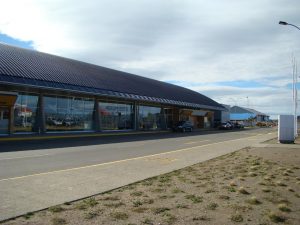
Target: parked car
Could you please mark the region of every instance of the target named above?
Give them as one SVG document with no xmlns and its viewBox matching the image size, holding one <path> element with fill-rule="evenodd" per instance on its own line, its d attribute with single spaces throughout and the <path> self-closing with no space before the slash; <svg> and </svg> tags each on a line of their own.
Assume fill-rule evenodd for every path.
<svg viewBox="0 0 300 225">
<path fill-rule="evenodd" d="M 192 132 L 193 128 L 193 125 L 191 121 L 179 121 L 179 122 L 174 125 L 176 126 L 173 126 L 173 130 L 175 131 L 179 131 L 184 132 L 188 131 Z"/>
<path fill-rule="evenodd" d="M 228 130 L 229 130 L 233 129 L 233 125 L 229 122 L 224 122 L 226 123 L 221 123 L 221 126 L 220 124 L 219 129 Z"/>
<path fill-rule="evenodd" d="M 244 127 L 244 125 L 240 123 L 236 122 L 235 124 L 234 122 L 234 128 L 239 129 L 245 128 Z"/>
</svg>

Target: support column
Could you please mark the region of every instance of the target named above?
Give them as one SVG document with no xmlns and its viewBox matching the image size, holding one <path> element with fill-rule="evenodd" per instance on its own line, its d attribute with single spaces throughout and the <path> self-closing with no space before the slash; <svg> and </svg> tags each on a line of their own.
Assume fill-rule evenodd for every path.
<svg viewBox="0 0 300 225">
<path fill-rule="evenodd" d="M 210 128 L 214 128 L 215 120 L 214 121 L 215 116 L 215 112 L 211 112 L 211 124 Z"/>
<path fill-rule="evenodd" d="M 134 130 L 138 130 L 139 129 L 138 126 L 138 106 L 137 102 L 134 102 L 133 107 L 133 111 L 134 115 L 133 116 L 133 128 Z"/>
<path fill-rule="evenodd" d="M 14 106 L 9 106 L 9 121 L 8 128 L 8 132 L 10 135 L 14 133 Z"/>
<path fill-rule="evenodd" d="M 100 116 L 99 103 L 97 99 L 95 99 L 94 104 L 93 119 L 93 129 L 97 132 L 101 131 L 101 121 Z"/>
<path fill-rule="evenodd" d="M 33 131 L 38 133 L 40 134 L 44 134 L 46 131 L 45 112 L 44 101 L 44 97 L 42 93 L 41 95 L 40 93 L 37 106 L 36 119 L 33 129 Z"/>
<path fill-rule="evenodd" d="M 166 130 L 167 129 L 166 118 L 165 112 L 163 107 L 161 107 L 160 118 L 161 116 L 161 128 L 162 130 Z"/>
</svg>

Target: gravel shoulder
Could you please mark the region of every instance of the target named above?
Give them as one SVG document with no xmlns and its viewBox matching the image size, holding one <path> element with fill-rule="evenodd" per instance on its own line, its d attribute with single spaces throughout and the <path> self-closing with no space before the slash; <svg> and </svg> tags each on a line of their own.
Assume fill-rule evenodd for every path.
<svg viewBox="0 0 300 225">
<path fill-rule="evenodd" d="M 16 219 L 3 222 L 0 224 L 99 224 L 112 225 L 125 224 L 129 225 L 152 224 L 253 224 L 272 224 L 276 223 L 291 224 L 300 224 L 300 148 L 289 148 L 284 144 L 277 147 L 248 148 L 179 170 L 145 180 L 105 193 L 100 194 L 89 198 L 52 207 L 46 210 L 27 214 Z"/>
</svg>

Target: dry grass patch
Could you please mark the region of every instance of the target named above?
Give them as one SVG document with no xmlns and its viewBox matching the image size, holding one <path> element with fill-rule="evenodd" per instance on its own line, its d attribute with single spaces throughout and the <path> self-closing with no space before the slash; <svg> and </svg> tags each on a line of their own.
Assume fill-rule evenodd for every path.
<svg viewBox="0 0 300 225">
<path fill-rule="evenodd" d="M 251 193 L 247 191 L 244 187 L 240 187 L 238 190 L 239 193 L 247 195 Z"/>
<path fill-rule="evenodd" d="M 283 204 L 279 204 L 278 207 L 279 210 L 285 212 L 291 212 L 291 209 L 286 205 L 288 204 L 281 203 Z"/>
<path fill-rule="evenodd" d="M 246 202 L 252 205 L 257 205 L 262 203 L 254 196 L 252 196 L 252 197 L 246 200 Z"/>
<path fill-rule="evenodd" d="M 116 220 L 127 220 L 129 217 L 127 213 L 121 212 L 113 212 L 111 213 L 110 214 L 111 218 L 112 218 Z"/>
<path fill-rule="evenodd" d="M 164 207 L 160 207 L 152 209 L 153 213 L 156 214 L 161 214 L 162 213 L 170 210 L 170 208 Z"/>
<path fill-rule="evenodd" d="M 199 196 L 197 196 L 192 194 L 190 195 L 186 195 L 185 198 L 190 200 L 194 203 L 199 203 L 203 202 L 203 197 Z"/>
<path fill-rule="evenodd" d="M 235 214 L 233 215 L 232 215 L 230 219 L 232 220 L 230 221 L 237 222 L 243 222 L 243 220 L 244 220 L 242 215 L 240 214 Z"/>
<path fill-rule="evenodd" d="M 55 206 L 53 206 L 48 208 L 49 211 L 53 213 L 58 213 L 64 211 L 64 208 L 59 205 Z"/>
<path fill-rule="evenodd" d="M 219 205 L 217 203 L 211 202 L 213 203 L 209 203 L 206 208 L 210 210 L 215 210 Z"/>
<path fill-rule="evenodd" d="M 278 223 L 280 222 L 284 222 L 286 221 L 286 217 L 283 215 L 277 212 L 270 212 L 268 215 L 268 216 L 272 222 Z"/>
<path fill-rule="evenodd" d="M 62 218 L 55 217 L 51 219 L 51 221 L 53 225 L 62 225 L 67 224 L 67 221 L 66 220 Z"/>
</svg>

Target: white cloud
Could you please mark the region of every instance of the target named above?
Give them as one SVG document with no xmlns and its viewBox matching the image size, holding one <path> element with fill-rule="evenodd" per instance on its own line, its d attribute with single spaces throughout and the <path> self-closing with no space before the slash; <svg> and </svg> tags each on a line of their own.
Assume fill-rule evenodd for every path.
<svg viewBox="0 0 300 225">
<path fill-rule="evenodd" d="M 216 82 L 241 80 L 246 81 L 255 81 L 266 86 L 266 91 L 262 88 L 255 90 L 250 90 L 243 88 L 237 90 L 231 87 L 200 87 L 195 89 L 217 100 L 219 95 L 228 98 L 244 98 L 249 95 L 249 101 L 255 102 L 254 106 L 266 110 L 271 113 L 278 113 L 282 111 L 288 111 L 290 103 L 285 100 L 291 91 L 285 87 L 291 80 L 291 58 L 292 52 L 300 61 L 300 32 L 293 27 L 277 25 L 279 20 L 283 20 L 300 25 L 300 0 L 255 0 L 251 1 L 229 0 L 216 1 L 194 0 L 181 1 L 177 0 L 164 1 L 158 0 L 117 0 L 113 1 L 105 0 L 96 1 L 62 0 L 0 0 L 1 9 L 0 20 L 0 32 L 24 41 L 32 41 L 35 49 L 46 52 L 93 63 L 165 81 L 176 81 L 180 83 L 195 83 L 212 84 Z M 263 108 L 268 102 L 272 102 L 269 108 Z"/>
</svg>

